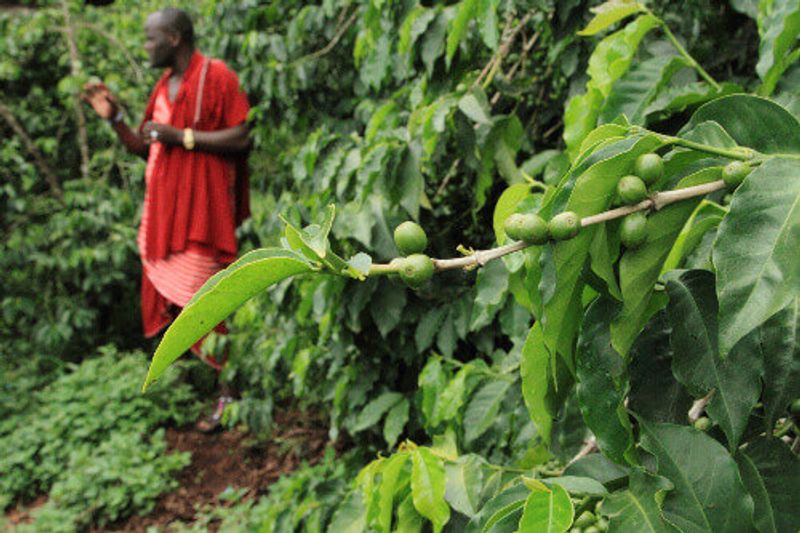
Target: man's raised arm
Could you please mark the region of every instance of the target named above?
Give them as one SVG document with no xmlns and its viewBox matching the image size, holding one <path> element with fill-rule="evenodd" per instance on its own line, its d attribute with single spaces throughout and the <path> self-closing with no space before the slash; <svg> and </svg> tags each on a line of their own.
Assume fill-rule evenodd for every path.
<svg viewBox="0 0 800 533">
<path fill-rule="evenodd" d="M 125 124 L 120 107 L 116 99 L 105 85 L 101 83 L 92 83 L 85 86 L 81 98 L 91 106 L 99 116 L 109 122 L 120 140 L 129 152 L 146 159 L 149 151 L 147 143 L 134 131 Z"/>
</svg>

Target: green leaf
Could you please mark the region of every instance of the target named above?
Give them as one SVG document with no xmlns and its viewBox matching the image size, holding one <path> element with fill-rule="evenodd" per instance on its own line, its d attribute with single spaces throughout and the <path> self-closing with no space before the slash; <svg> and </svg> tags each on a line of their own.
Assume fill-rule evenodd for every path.
<svg viewBox="0 0 800 533">
<path fill-rule="evenodd" d="M 599 224 L 590 247 L 591 267 L 593 273 L 604 283 L 604 287 L 598 289 L 601 293 L 605 293 L 619 301 L 623 300 L 615 269 L 615 265 L 620 254 L 620 244 L 618 224 L 612 223 Z"/>
<path fill-rule="evenodd" d="M 602 454 L 590 454 L 567 466 L 564 471 L 563 477 L 581 477 L 593 479 L 607 487 L 618 486 L 624 482 L 630 473 L 628 469 L 612 462 Z"/>
<path fill-rule="evenodd" d="M 495 236 L 497 243 L 501 245 L 507 241 L 504 229 L 504 222 L 510 215 L 516 212 L 517 205 L 524 199 L 531 195 L 530 185 L 526 183 L 518 183 L 508 187 L 502 194 L 495 205 L 493 217 L 493 225 Z"/>
<path fill-rule="evenodd" d="M 431 425 L 436 426 L 442 422 L 453 420 L 457 416 L 460 409 L 463 404 L 466 390 L 466 379 L 473 369 L 472 365 L 467 362 L 456 374 L 443 390 L 437 402 L 437 407 L 433 415 Z"/>
<path fill-rule="evenodd" d="M 380 395 L 369 402 L 360 412 L 352 429 L 353 432 L 359 432 L 376 425 L 383 415 L 403 398 L 399 392 L 385 392 Z"/>
<path fill-rule="evenodd" d="M 720 444 L 704 433 L 692 428 L 665 424 L 652 424 L 641 420 L 641 444 L 644 449 L 654 455 L 657 461 L 657 474 L 666 478 L 674 484 L 674 489 L 665 495 L 661 507 L 664 518 L 686 533 L 703 532 L 735 533 L 750 530 L 753 513 L 753 501 L 743 486 L 736 464 L 732 458 Z"/>
<path fill-rule="evenodd" d="M 610 322 L 618 307 L 611 300 L 600 298 L 590 305 L 584 317 L 578 342 L 576 362 L 577 385 L 576 389 L 583 418 L 596 437 L 598 446 L 602 453 L 618 463 L 635 462 L 633 433 L 624 402 L 628 392 L 627 368 L 624 359 L 611 347 L 610 334 Z"/>
<path fill-rule="evenodd" d="M 448 68 L 455 53 L 461 41 L 465 34 L 470 22 L 476 15 L 480 0 L 462 0 L 458 5 L 456 15 L 450 24 L 447 37 L 446 52 L 446 61 Z"/>
<path fill-rule="evenodd" d="M 619 268 L 620 283 L 623 296 L 623 308 L 612 324 L 611 329 L 613 347 L 625 357 L 636 338 L 652 315 L 663 306 L 655 299 L 653 289 L 671 249 L 682 229 L 701 199 L 697 197 L 670 205 L 650 216 L 647 228 L 647 241 L 636 250 L 627 250 L 620 261 Z M 721 173 L 720 167 L 712 167 L 701 170 L 682 179 L 675 188 L 683 188 L 719 180 Z"/>
<path fill-rule="evenodd" d="M 510 533 L 516 531 L 528 496 L 530 491 L 523 484 L 519 483 L 501 492 L 488 501 L 468 524 L 467 533 Z"/>
<path fill-rule="evenodd" d="M 470 518 L 476 515 L 480 502 L 480 493 L 483 483 L 482 457 L 473 455 L 467 455 L 458 458 L 456 462 L 445 465 L 446 475 L 446 490 L 445 499 L 452 508 Z"/>
<path fill-rule="evenodd" d="M 713 388 L 714 394 L 706 409 L 713 420 L 717 422 L 726 434 L 730 448 L 734 451 L 747 424 L 750 414 L 760 395 L 761 355 L 754 339 L 740 343 L 727 359 L 721 359 L 718 352 L 717 331 L 717 306 L 713 273 L 702 270 L 691 270 L 669 278 L 666 288 L 670 301 L 667 310 L 672 325 L 671 342 L 673 350 L 673 371 L 676 378 L 696 397 L 704 396 Z"/>
<path fill-rule="evenodd" d="M 189 303 L 166 331 L 156 350 L 143 385 L 143 391 L 160 376 L 168 366 L 243 303 L 272 285 L 294 275 L 312 271 L 313 267 L 301 256 L 287 250 L 267 248 L 250 252 L 220 273 L 211 278 L 198 291 L 201 295 Z"/>
<path fill-rule="evenodd" d="M 398 53 L 405 55 L 411 55 L 414 43 L 425 31 L 436 16 L 436 11 L 417 4 L 414 9 L 412 9 L 404 20 L 399 31 L 398 48 Z"/>
<path fill-rule="evenodd" d="M 425 420 L 429 426 L 434 418 L 437 407 L 437 401 L 439 396 L 445 385 L 446 378 L 442 370 L 441 359 L 437 357 L 430 359 L 418 376 L 418 384 L 422 394 L 421 409 Z"/>
<path fill-rule="evenodd" d="M 702 122 L 714 121 L 721 125 L 738 144 L 767 154 L 778 153 L 800 153 L 800 125 L 797 119 L 782 107 L 766 99 L 750 95 L 737 94 L 716 99 L 700 107 L 681 131 L 690 130 Z"/>
<path fill-rule="evenodd" d="M 700 242 L 705 234 L 714 229 L 719 225 L 727 210 L 714 202 L 703 200 L 696 208 L 683 227 L 662 267 L 662 274 L 677 268 L 683 259 L 690 255 Z"/>
<path fill-rule="evenodd" d="M 603 94 L 596 87 L 588 86 L 586 93 L 573 96 L 569 99 L 564 111 L 564 130 L 562 135 L 565 142 L 570 160 L 575 160 L 581 152 L 580 148 L 587 135 L 595 128 L 600 109 L 604 100 Z"/>
<path fill-rule="evenodd" d="M 497 11 L 499 0 L 480 0 L 476 11 L 479 32 L 485 45 L 491 50 L 496 50 L 499 43 L 499 34 L 497 20 Z"/>
<path fill-rule="evenodd" d="M 702 104 L 726 95 L 743 92 L 742 88 L 737 84 L 729 82 L 721 82 L 719 90 L 703 81 L 674 86 L 667 87 L 659 93 L 653 101 L 649 104 L 644 112 L 647 124 L 661 121 L 674 114 L 682 112 L 689 108 Z"/>
<path fill-rule="evenodd" d="M 745 485 L 754 499 L 755 507 L 754 519 L 756 528 L 762 533 L 795 532 L 800 528 L 800 515 L 797 511 L 800 492 L 800 461 L 796 455 L 792 453 L 788 446 L 779 440 L 772 438 L 762 438 L 749 444 L 735 456 Z"/>
<path fill-rule="evenodd" d="M 413 503 L 413 496 L 410 492 L 398 508 L 396 529 L 393 533 L 420 533 L 424 524 L 424 518 L 415 510 Z M 328 528 L 330 532 L 339 531 L 334 529 Z"/>
<path fill-rule="evenodd" d="M 383 435 L 389 449 L 393 448 L 396 443 L 398 438 L 409 419 L 409 409 L 410 405 L 407 399 L 404 398 L 392 407 L 389 411 L 384 422 Z"/>
<path fill-rule="evenodd" d="M 630 357 L 631 363 L 629 367 L 631 388 L 628 407 L 638 415 L 652 422 L 668 422 L 682 424 L 686 422 L 687 414 L 693 402 L 683 386 L 676 380 L 672 371 L 672 353 L 669 343 L 671 328 L 666 316 L 666 312 L 659 312 L 650 321 L 631 349 Z"/>
<path fill-rule="evenodd" d="M 450 509 L 444 498 L 446 488 L 445 473 L 442 461 L 436 457 L 426 448 L 417 448 L 411 453 L 412 461 L 411 487 L 414 506 L 419 513 L 433 523 L 434 532 L 438 533 L 450 518 Z"/>
<path fill-rule="evenodd" d="M 658 25 L 658 19 L 650 14 L 640 16 L 620 30 L 606 37 L 599 43 L 590 57 L 587 72 L 591 79 L 590 83 L 600 91 L 604 98 L 608 97 L 615 81 L 628 71 L 630 65 L 641 41 L 647 33 Z"/>
<path fill-rule="evenodd" d="M 423 352 L 431 346 L 436 335 L 440 330 L 442 322 L 445 318 L 447 310 L 444 306 L 427 311 L 417 325 L 415 332 L 415 344 L 419 352 Z"/>
<path fill-rule="evenodd" d="M 551 413 L 547 400 L 549 384 L 550 364 L 551 355 L 544 342 L 540 322 L 536 322 L 529 332 L 523 347 L 520 363 L 521 382 L 523 398 L 529 414 L 540 436 L 545 443 L 549 444 L 552 430 L 552 423 L 555 413 Z"/>
<path fill-rule="evenodd" d="M 589 133 L 584 139 L 581 144 L 577 160 L 581 160 L 588 155 L 588 153 L 595 150 L 601 142 L 611 139 L 617 140 L 627 134 L 630 128 L 625 126 L 614 123 L 610 123 L 600 125 Z"/>
<path fill-rule="evenodd" d="M 628 489 L 613 493 L 602 502 L 602 513 L 609 518 L 609 533 L 647 532 L 654 533 L 670 533 L 678 530 L 662 519 L 658 503 L 661 496 L 672 488 L 672 484 L 665 478 L 649 474 L 645 469 L 637 468 L 631 471 Z"/>
<path fill-rule="evenodd" d="M 399 285 L 388 282 L 383 282 L 380 290 L 375 292 L 370 309 L 370 313 L 382 337 L 385 338 L 389 333 L 395 329 L 400 322 L 406 305 L 407 297 L 405 288 Z"/>
<path fill-rule="evenodd" d="M 610 26 L 633 14 L 645 11 L 639 2 L 623 0 L 610 0 L 602 4 L 590 9 L 594 14 L 593 18 L 585 28 L 576 34 L 583 36 L 590 36 L 602 32 Z"/>
<path fill-rule="evenodd" d="M 549 487 L 557 485 L 563 488 L 573 495 L 607 496 L 608 492 L 601 482 L 589 477 L 566 475 L 562 475 L 557 477 L 542 479 L 542 482 Z"/>
<path fill-rule="evenodd" d="M 488 125 L 491 124 L 491 111 L 487 97 L 483 90 L 479 87 L 475 87 L 463 96 L 458 102 L 458 107 L 465 115 L 478 124 Z"/>
<path fill-rule="evenodd" d="M 604 105 L 599 117 L 600 122 L 608 122 L 613 120 L 623 114 L 632 124 L 645 125 L 645 110 L 677 72 L 689 66 L 687 61 L 682 56 L 672 55 L 652 57 L 637 64 L 618 80 L 614 84 L 613 88 Z"/>
<path fill-rule="evenodd" d="M 800 4 L 795 0 L 772 0 L 769 4 L 769 12 L 763 17 L 758 18 L 761 40 L 759 48 L 759 59 L 755 70 L 763 81 L 758 93 L 767 96 L 772 93 L 780 78 L 787 68 L 800 57 L 798 53 L 797 42 L 800 35 Z"/>
<path fill-rule="evenodd" d="M 482 386 L 472 397 L 464 413 L 463 424 L 465 429 L 464 436 L 466 443 L 470 443 L 487 431 L 495 422 L 502 402 L 510 386 L 509 381 L 499 380 L 493 380 Z"/>
<path fill-rule="evenodd" d="M 800 298 L 795 298 L 786 308 L 775 315 L 760 328 L 761 336 L 760 341 L 764 358 L 764 387 L 763 398 L 766 429 L 770 432 L 776 419 L 781 417 L 793 399 L 800 397 Z"/>
<path fill-rule="evenodd" d="M 436 60 L 445 52 L 445 37 L 448 25 L 448 19 L 445 12 L 441 11 L 426 32 L 423 40 L 421 54 L 428 76 L 432 76 Z"/>
<path fill-rule="evenodd" d="M 544 312 L 541 320 L 545 340 L 550 351 L 563 355 L 569 367 L 573 366 L 571 362 L 572 346 L 579 324 L 578 314 L 581 310 L 581 297 L 583 289 L 582 274 L 596 230 L 596 226 L 587 226 L 575 238 L 553 244 L 552 261 L 545 264 L 542 281 L 544 285 L 549 269 L 555 277 L 555 283 L 547 292 L 543 291 Z M 561 187 L 553 202 L 556 207 L 563 197 L 567 198 L 564 210 L 571 210 L 584 217 L 602 212 L 608 209 L 614 197 L 618 179 L 630 171 L 638 155 L 656 150 L 662 144 L 657 138 L 648 135 L 640 138 L 626 139 L 592 155 L 584 164 L 589 165 L 594 157 L 602 158 L 581 172 L 583 165 L 576 168 Z"/>
<path fill-rule="evenodd" d="M 378 489 L 378 525 L 379 531 L 388 533 L 391 531 L 392 513 L 394 506 L 394 500 L 398 492 L 404 487 L 407 482 L 407 476 L 405 482 L 401 481 L 403 471 L 408 461 L 408 453 L 404 452 L 396 454 L 388 459 L 381 470 L 381 480 Z"/>
<path fill-rule="evenodd" d="M 356 533 L 363 532 L 366 526 L 366 512 L 362 500 L 361 492 L 357 490 L 353 490 L 336 510 L 329 525 L 329 530 L 345 533 Z"/>
<path fill-rule="evenodd" d="M 639 17 L 620 30 L 604 38 L 597 46 L 590 57 L 587 72 L 590 78 L 584 94 L 575 96 L 569 100 L 564 113 L 564 138 L 570 159 L 574 161 L 579 153 L 579 149 L 586 135 L 595 128 L 600 110 L 605 99 L 609 96 L 614 82 L 626 73 L 638 48 L 640 42 L 649 31 L 658 25 L 658 18 L 648 14 Z"/>
<path fill-rule="evenodd" d="M 569 495 L 566 490 L 556 483 L 554 483 L 551 490 L 533 490 L 528 496 L 518 530 L 519 533 L 538 531 L 557 532 L 566 532 L 572 523 L 574 515 L 574 509 Z"/>
<path fill-rule="evenodd" d="M 717 284 L 720 312 L 720 350 L 723 358 L 739 340 L 787 305 L 800 294 L 800 263 L 797 252 L 800 247 L 800 172 L 796 162 L 780 159 L 770 159 L 753 171 L 736 191 L 728 214 L 720 225 L 712 254 L 714 264 L 718 272 Z"/>
</svg>

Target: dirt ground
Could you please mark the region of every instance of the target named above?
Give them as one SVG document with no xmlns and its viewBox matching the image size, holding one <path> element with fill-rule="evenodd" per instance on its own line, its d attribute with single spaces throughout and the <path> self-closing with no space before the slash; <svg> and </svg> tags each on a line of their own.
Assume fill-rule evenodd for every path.
<svg viewBox="0 0 800 533">
<path fill-rule="evenodd" d="M 176 490 L 161 497 L 152 512 L 145 516 L 133 516 L 123 521 L 94 531 L 104 531 L 143 533 L 151 526 L 163 527 L 175 520 L 191 523 L 197 511 L 206 505 L 221 506 L 218 496 L 226 489 L 245 489 L 246 493 L 241 501 L 264 494 L 270 485 L 280 477 L 295 470 L 303 460 L 313 465 L 322 457 L 328 438 L 328 431 L 324 422 L 307 413 L 289 410 L 276 413 L 274 434 L 270 440 L 260 445 L 254 442 L 251 435 L 235 430 L 224 431 L 208 435 L 191 428 L 168 428 L 166 435 L 170 451 L 191 452 L 193 462 L 178 475 L 179 486 Z M 21 508 L 12 508 L 6 516 L 12 524 L 29 522 L 31 511 L 45 502 L 47 498 L 41 497 Z"/>
</svg>

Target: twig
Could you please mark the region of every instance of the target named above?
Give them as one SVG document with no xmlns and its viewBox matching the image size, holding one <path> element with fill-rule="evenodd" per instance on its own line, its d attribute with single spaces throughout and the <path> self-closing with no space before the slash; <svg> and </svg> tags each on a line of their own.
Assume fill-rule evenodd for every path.
<svg viewBox="0 0 800 533">
<path fill-rule="evenodd" d="M 0 114 L 9 126 L 21 140 L 32 157 L 35 165 L 44 176 L 48 184 L 51 191 L 58 199 L 63 201 L 63 192 L 58 179 L 47 163 L 44 157 L 30 137 L 16 119 L 8 107 L 2 102 L 0 102 Z"/>
<path fill-rule="evenodd" d="M 713 396 L 715 392 L 715 389 L 713 389 L 705 396 L 695 401 L 691 407 L 688 412 L 688 418 L 689 422 L 693 424 L 695 422 L 703 415 L 706 406 Z"/>
<path fill-rule="evenodd" d="M 476 84 L 483 81 L 483 86 L 484 88 L 488 87 L 496 74 L 499 70 L 503 60 L 508 54 L 516 38 L 534 14 L 534 10 L 530 10 L 526 14 L 504 40 L 501 44 L 496 55 L 495 54 L 496 59 L 485 78 L 485 80 L 476 80 Z"/>
<path fill-rule="evenodd" d="M 568 462 L 565 468 L 568 467 L 582 458 L 598 450 L 596 441 L 595 437 L 591 437 L 586 443 L 580 451 Z"/>
<path fill-rule="evenodd" d="M 86 119 L 79 96 L 75 93 L 73 100 L 78 128 L 78 140 L 81 157 L 81 174 L 83 178 L 89 178 L 89 159 L 88 136 L 87 132 Z M 80 70 L 79 66 L 80 62 L 73 27 L 69 10 L 69 5 L 66 0 L 62 0 L 61 5 L 65 28 L 65 34 L 70 58 L 71 74 L 76 77 L 80 75 Z"/>
<path fill-rule="evenodd" d="M 519 70 L 526 59 L 528 54 L 541 34 L 537 31 L 524 45 L 518 61 L 512 66 L 507 75 L 507 76 L 510 81 L 515 76 L 517 71 Z M 493 96 L 491 100 L 491 106 L 496 105 L 501 96 L 501 92 L 497 91 Z"/>
<path fill-rule="evenodd" d="M 635 212 L 652 209 L 659 210 L 670 204 L 711 193 L 726 188 L 723 179 L 708 183 L 676 190 L 654 193 L 650 198 L 632 206 L 624 206 L 586 217 L 580 220 L 581 228 L 623 217 Z M 442 271 L 462 268 L 467 269 L 484 266 L 490 261 L 521 250 L 532 245 L 517 241 L 499 247 L 486 250 L 479 250 L 465 257 L 449 259 L 433 259 L 434 266 L 436 271 Z M 397 271 L 396 266 L 373 264 L 370 270 L 370 274 L 383 274 Z"/>
<path fill-rule="evenodd" d="M 356 9 L 347 20 L 339 29 L 329 43 L 323 48 L 311 53 L 291 62 L 292 65 L 296 65 L 309 60 L 318 58 L 330 52 L 336 45 L 354 22 L 356 21 L 358 13 L 358 9 Z"/>
</svg>

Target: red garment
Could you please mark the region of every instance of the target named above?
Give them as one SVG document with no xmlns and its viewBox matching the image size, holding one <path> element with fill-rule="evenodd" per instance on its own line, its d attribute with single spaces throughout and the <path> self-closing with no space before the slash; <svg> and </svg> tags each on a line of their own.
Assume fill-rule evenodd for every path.
<svg viewBox="0 0 800 533">
<path fill-rule="evenodd" d="M 163 146 L 156 158 L 147 187 L 146 218 L 144 245 L 140 251 L 143 261 L 157 261 L 190 249 L 207 254 L 223 266 L 235 261 L 237 251 L 235 229 L 249 214 L 249 185 L 246 170 L 246 155 L 232 157 L 198 151 L 189 151 L 180 146 Z M 219 60 L 209 60 L 202 91 L 199 119 L 194 123 L 201 75 L 206 59 L 198 52 L 194 52 L 172 105 L 170 125 L 180 129 L 190 127 L 197 131 L 213 131 L 233 127 L 244 122 L 249 111 L 246 95 L 240 89 L 237 76 Z M 147 275 L 142 276 L 142 314 L 145 336 L 154 336 L 173 319 L 169 300 L 159 293 Z M 154 87 L 140 129 L 152 118 L 157 95 L 165 89 L 172 69 L 168 69 Z"/>
</svg>

